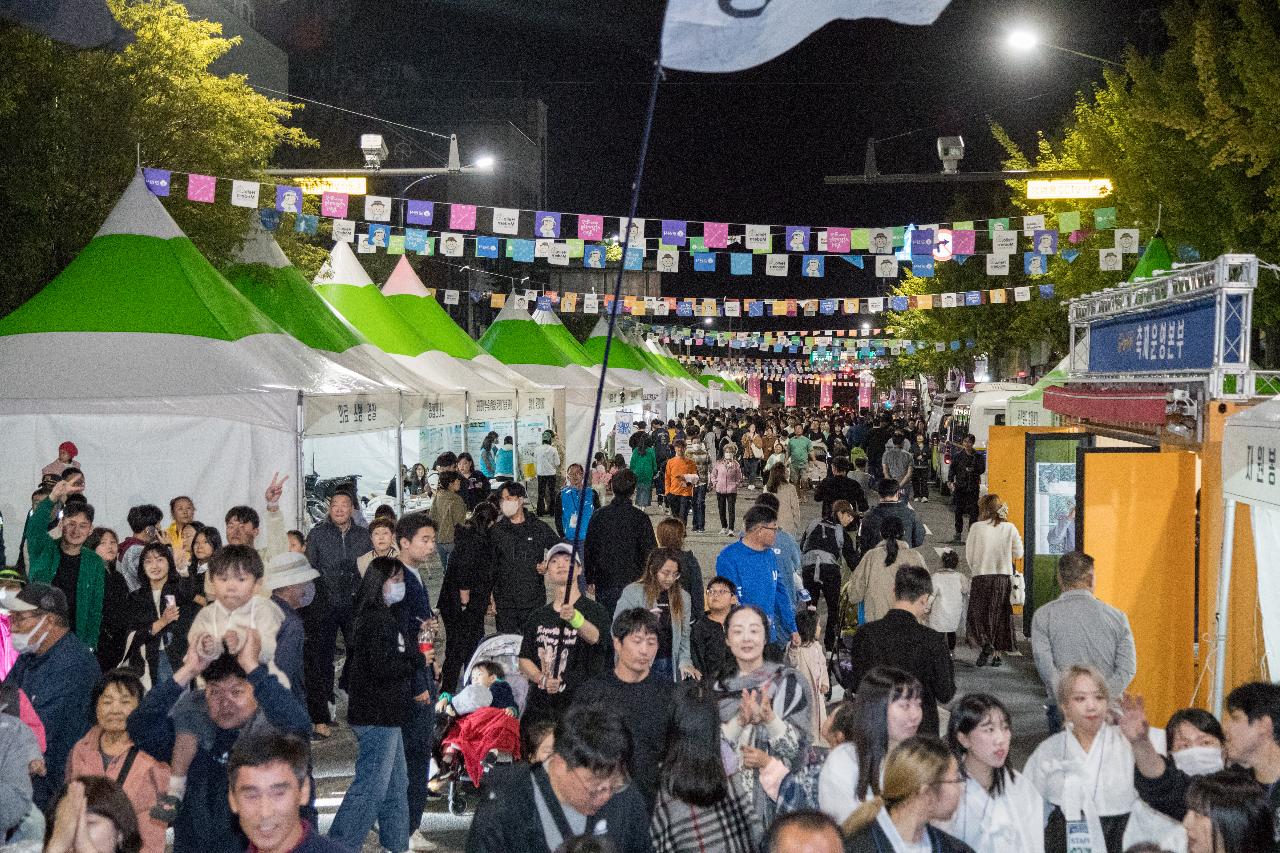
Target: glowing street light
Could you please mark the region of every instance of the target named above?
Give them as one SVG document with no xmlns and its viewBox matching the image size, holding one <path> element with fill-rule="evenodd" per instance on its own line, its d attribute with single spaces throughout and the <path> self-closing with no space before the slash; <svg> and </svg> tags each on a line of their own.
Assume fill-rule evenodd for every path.
<svg viewBox="0 0 1280 853">
<path fill-rule="evenodd" d="M 1097 62 L 1114 67 L 1123 68 L 1123 64 L 1115 61 L 1051 43 L 1042 40 L 1034 30 L 1020 26 L 1009 31 L 1006 38 L 1006 44 L 1009 49 L 1019 54 L 1028 54 L 1040 47 L 1050 48 L 1065 53 Z"/>
<path fill-rule="evenodd" d="M 1028 29 L 1014 29 L 1008 34 L 1007 45 L 1016 52 L 1023 53 L 1028 53 L 1036 48 L 1040 43 L 1038 35 L 1035 32 Z"/>
</svg>

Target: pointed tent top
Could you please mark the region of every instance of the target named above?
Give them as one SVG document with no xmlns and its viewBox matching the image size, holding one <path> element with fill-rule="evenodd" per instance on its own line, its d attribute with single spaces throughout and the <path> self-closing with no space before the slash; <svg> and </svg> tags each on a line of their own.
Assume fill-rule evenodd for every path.
<svg viewBox="0 0 1280 853">
<path fill-rule="evenodd" d="M 383 296 L 402 295 L 425 297 L 431 296 L 405 256 L 401 256 L 395 268 L 382 289 Z"/>
<path fill-rule="evenodd" d="M 542 309 L 536 309 L 532 315 L 532 319 L 540 325 L 551 326 L 562 326 L 563 324 L 559 317 L 553 311 Z"/>
<path fill-rule="evenodd" d="M 603 338 L 608 336 L 608 322 L 607 318 L 602 316 L 598 320 L 589 334 L 587 339 L 590 340 L 594 338 Z"/>
<path fill-rule="evenodd" d="M 356 258 L 348 243 L 341 241 L 336 241 L 330 255 L 314 278 L 313 284 L 341 284 L 359 286 L 372 286 L 373 281 Z"/>
<path fill-rule="evenodd" d="M 1157 231 L 1150 241 L 1143 253 L 1130 279 L 1131 282 L 1141 278 L 1152 277 L 1157 270 L 1169 272 L 1173 270 L 1173 260 L 1162 232 Z"/>
<path fill-rule="evenodd" d="M 531 317 L 525 309 L 517 307 L 514 299 L 508 298 L 499 313 L 495 317 L 491 325 L 495 325 L 500 322 L 505 321 L 530 321 Z"/>
<path fill-rule="evenodd" d="M 259 264 L 275 269 L 284 269 L 290 267 L 291 263 L 269 231 L 262 227 L 256 215 L 252 220 L 241 245 L 234 254 L 234 259 L 237 264 Z"/>
<path fill-rule="evenodd" d="M 185 237 L 184 233 L 147 186 L 142 171 L 137 169 L 127 188 L 94 237 L 116 234 L 125 234 L 156 237 L 162 239 Z"/>
</svg>

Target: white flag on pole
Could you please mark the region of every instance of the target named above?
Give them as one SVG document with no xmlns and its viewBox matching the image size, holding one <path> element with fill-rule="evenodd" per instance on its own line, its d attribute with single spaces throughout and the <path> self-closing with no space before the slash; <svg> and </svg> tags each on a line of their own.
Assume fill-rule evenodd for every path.
<svg viewBox="0 0 1280 853">
<path fill-rule="evenodd" d="M 881 18 L 903 24 L 918 25 L 932 24 L 950 0 L 669 0 L 662 36 L 662 66 L 679 70 L 720 73 L 739 71 L 764 63 L 794 47 L 814 31 L 833 21 L 842 19 Z"/>
</svg>

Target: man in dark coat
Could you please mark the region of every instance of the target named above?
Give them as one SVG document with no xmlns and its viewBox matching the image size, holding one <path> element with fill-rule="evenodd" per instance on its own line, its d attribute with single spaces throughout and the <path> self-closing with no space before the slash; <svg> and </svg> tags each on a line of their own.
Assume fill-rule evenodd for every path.
<svg viewBox="0 0 1280 853">
<path fill-rule="evenodd" d="M 641 577 L 648 554 L 657 546 L 653 527 L 647 515 L 631 503 L 637 479 L 630 470 L 622 470 L 613 476 L 611 483 L 614 494 L 613 501 L 595 513 L 588 528 L 584 549 L 584 573 L 589 592 L 612 616 L 623 588 Z"/>
<path fill-rule="evenodd" d="M 917 514 L 902 497 L 900 486 L 892 480 L 881 480 L 878 486 L 881 501 L 868 512 L 861 524 L 859 544 L 863 554 L 880 543 L 882 539 L 881 528 L 884 520 L 889 517 L 897 517 L 902 521 L 905 540 L 911 548 L 920 548 L 925 542 L 925 529 Z"/>
<path fill-rule="evenodd" d="M 867 672 L 877 666 L 892 666 L 910 673 L 920 681 L 923 691 L 921 696 L 922 716 L 918 733 L 935 737 L 939 735 L 938 703 L 948 702 L 956 692 L 952 659 L 944 635 L 920 623 L 927 611 L 929 598 L 933 591 L 931 578 L 926 568 L 905 564 L 897 569 L 894 586 L 895 604 L 883 618 L 865 624 L 855 633 L 850 650 L 853 683 L 858 683 Z"/>
</svg>

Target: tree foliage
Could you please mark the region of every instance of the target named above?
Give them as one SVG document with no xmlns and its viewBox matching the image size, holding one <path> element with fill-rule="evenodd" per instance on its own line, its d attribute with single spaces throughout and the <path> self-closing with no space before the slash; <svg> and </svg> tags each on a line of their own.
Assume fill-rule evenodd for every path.
<svg viewBox="0 0 1280 853">
<path fill-rule="evenodd" d="M 7 284 L 0 296 L 0 315 L 20 305 L 64 268 L 90 240 L 134 173 L 137 145 L 141 145 L 143 163 L 220 176 L 243 178 L 259 176 L 278 147 L 314 144 L 302 131 L 284 124 L 300 106 L 258 95 L 239 74 L 219 78 L 208 66 L 237 42 L 221 37 L 221 24 L 191 20 L 185 8 L 174 0 L 108 0 L 120 23 L 137 34 L 137 41 L 120 53 L 73 50 L 13 25 L 0 24 L 0 166 L 0 221 L 9 222 Z M 224 264 L 244 233 L 250 212 L 221 202 L 206 206 L 175 199 L 166 206 L 182 228 L 214 264 Z M 288 233 L 280 237 L 290 255 L 310 257 Z"/>
</svg>

